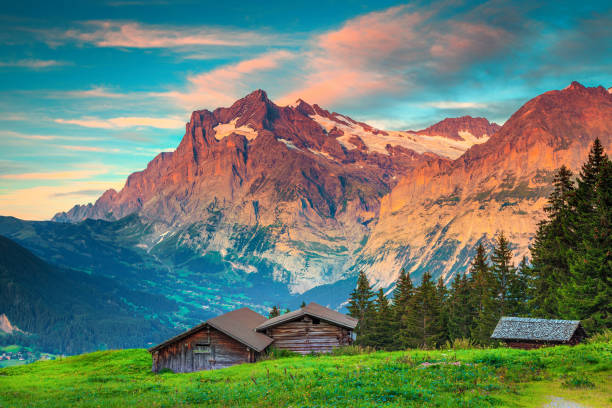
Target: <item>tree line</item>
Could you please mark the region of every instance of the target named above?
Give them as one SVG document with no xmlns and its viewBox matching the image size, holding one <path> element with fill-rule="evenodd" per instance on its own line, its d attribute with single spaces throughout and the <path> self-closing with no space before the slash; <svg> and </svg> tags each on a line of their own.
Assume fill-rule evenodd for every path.
<svg viewBox="0 0 612 408">
<path fill-rule="evenodd" d="M 605 153 L 600 141 L 596 139 L 577 177 L 564 165 L 555 172 L 544 218 L 539 224 L 530 251 L 531 259 L 524 258 L 516 268 L 513 263 L 512 245 L 502 231 L 496 236 L 492 251 L 489 255 L 481 242 L 466 274 L 458 273 L 448 288 L 441 277 L 435 282 L 429 272 L 423 273 L 419 286 L 414 286 L 410 276 L 402 269 L 390 299 L 385 294 L 382 288 L 375 292 L 370 285 L 365 273 L 361 272 L 355 288 L 349 298 L 348 314 L 360 320 L 356 330 L 357 344 L 383 349 L 400 349 L 412 347 L 434 348 L 457 339 L 467 339 L 474 344 L 487 345 L 491 343 L 490 336 L 501 316 L 513 316 L 579 320 L 589 335 L 612 326 L 612 162 Z"/>
</svg>

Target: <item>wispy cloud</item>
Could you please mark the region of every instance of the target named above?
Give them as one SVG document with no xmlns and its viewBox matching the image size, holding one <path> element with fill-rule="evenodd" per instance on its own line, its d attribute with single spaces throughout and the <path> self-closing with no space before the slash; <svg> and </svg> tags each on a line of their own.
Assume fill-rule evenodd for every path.
<svg viewBox="0 0 612 408">
<path fill-rule="evenodd" d="M 258 45 L 268 45 L 283 43 L 285 36 L 268 34 L 254 31 L 227 28 L 200 26 L 194 27 L 158 25 L 149 25 L 131 21 L 103 21 L 95 20 L 81 23 L 80 27 L 60 32 L 47 33 L 49 42 L 55 43 L 70 40 L 91 44 L 100 47 L 139 48 L 189 48 L 206 46 L 239 47 Z"/>
<path fill-rule="evenodd" d="M 60 148 L 68 150 L 84 152 L 89 152 L 112 153 L 119 153 L 123 150 L 116 148 L 107 148 L 95 146 L 68 145 L 59 145 Z"/>
<path fill-rule="evenodd" d="M 60 118 L 53 120 L 57 123 L 74 125 L 91 128 L 114 129 L 119 129 L 133 127 L 150 127 L 164 129 L 179 129 L 185 126 L 185 120 L 176 117 L 168 118 L 138 117 L 116 117 L 107 119 L 95 118 L 67 119 L 62 119 Z"/>
<path fill-rule="evenodd" d="M 93 197 L 98 197 L 105 191 L 103 190 L 82 189 L 84 190 L 69 191 L 57 193 L 56 193 L 51 196 L 55 198 L 64 197 L 86 196 Z"/>
<path fill-rule="evenodd" d="M 426 105 L 436 108 L 441 109 L 482 109 L 487 107 L 487 104 L 484 103 L 472 102 L 448 101 L 437 101 L 433 102 L 426 103 Z"/>
<path fill-rule="evenodd" d="M 158 96 L 165 96 L 174 99 L 182 106 L 188 109 L 192 109 L 204 107 L 213 108 L 230 104 L 250 90 L 258 88 L 257 84 L 261 79 L 261 75 L 277 69 L 284 63 L 295 58 L 297 54 L 284 50 L 267 52 L 254 58 L 244 60 L 237 63 L 223 66 L 208 72 L 188 77 L 188 85 L 186 91 L 174 91 L 158 94 Z"/>
<path fill-rule="evenodd" d="M 106 138 L 92 136 L 74 136 L 68 135 L 46 134 L 27 133 L 21 132 L 17 132 L 9 130 L 0 130 L 0 136 L 7 138 L 29 140 L 51 141 L 54 140 L 91 141 L 102 140 Z"/>
<path fill-rule="evenodd" d="M 63 61 L 51 60 L 27 59 L 21 59 L 23 60 L 7 61 L 0 61 L 0 67 L 15 67 L 33 69 L 41 69 L 60 66 L 67 65 L 69 64 Z"/>
<path fill-rule="evenodd" d="M 6 174 L 0 175 L 0 179 L 11 180 L 81 180 L 108 173 L 108 169 L 104 168 L 99 169 L 85 169 L 64 171 L 46 172 L 35 172 L 11 174 Z"/>
</svg>

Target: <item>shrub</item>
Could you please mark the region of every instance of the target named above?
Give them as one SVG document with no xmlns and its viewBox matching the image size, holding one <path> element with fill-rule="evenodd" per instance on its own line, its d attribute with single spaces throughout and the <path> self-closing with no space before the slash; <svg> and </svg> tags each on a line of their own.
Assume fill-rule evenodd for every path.
<svg viewBox="0 0 612 408">
<path fill-rule="evenodd" d="M 595 334 L 588 339 L 588 343 L 612 343 L 612 329 L 606 329 L 601 332 Z"/>
<path fill-rule="evenodd" d="M 571 376 L 563 381 L 563 383 L 562 383 L 564 387 L 577 388 L 594 388 L 595 386 L 596 385 L 585 376 Z"/>
<path fill-rule="evenodd" d="M 289 350 L 271 347 L 271 348 L 268 349 L 266 354 L 262 355 L 263 356 L 259 359 L 262 360 L 271 360 L 283 358 L 295 357 L 300 356 L 300 354 Z"/>
<path fill-rule="evenodd" d="M 467 338 L 457 338 L 452 341 L 452 343 L 449 341 L 446 342 L 445 347 L 447 349 L 460 350 L 464 350 L 468 349 L 477 348 L 475 344 L 471 339 Z"/>
<path fill-rule="evenodd" d="M 336 356 L 349 355 L 347 356 L 354 355 L 369 354 L 377 351 L 372 347 L 368 346 L 348 345 L 350 346 L 345 346 L 334 348 L 330 354 Z"/>
</svg>

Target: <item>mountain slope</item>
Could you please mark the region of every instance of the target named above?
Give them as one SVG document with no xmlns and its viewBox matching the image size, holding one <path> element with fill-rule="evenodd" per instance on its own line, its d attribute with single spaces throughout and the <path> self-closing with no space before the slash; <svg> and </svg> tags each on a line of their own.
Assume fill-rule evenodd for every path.
<svg viewBox="0 0 612 408">
<path fill-rule="evenodd" d="M 142 309 L 156 303 L 159 312 L 165 314 L 172 311 L 172 303 L 161 297 L 131 290 L 112 280 L 72 270 L 55 267 L 43 261 L 24 248 L 7 238 L 0 236 L 0 311 L 11 324 L 27 334 L 30 341 L 45 351 L 71 354 L 105 348 L 141 347 L 151 342 L 159 341 L 174 332 L 161 323 L 162 319 L 148 320 L 142 314 Z"/>
<path fill-rule="evenodd" d="M 612 149 L 612 95 L 602 87 L 587 88 L 575 82 L 564 90 L 547 92 L 527 102 L 487 142 L 473 146 L 457 160 L 439 167 L 426 166 L 409 171 L 382 201 L 379 220 L 356 264 L 384 286 L 392 283 L 402 265 L 417 276 L 425 270 L 450 278 L 454 272 L 466 270 L 475 247 L 480 242 L 489 245 L 495 234 L 503 230 L 517 246 L 516 258 L 527 254 L 528 245 L 535 232 L 537 223 L 542 217 L 553 171 L 564 163 L 576 172 L 585 160 L 593 140 L 599 138 L 608 152 Z"/>
<path fill-rule="evenodd" d="M 378 130 L 343 116 L 300 101 L 293 106 L 279 107 L 269 100 L 264 91 L 255 91 L 226 109 L 195 111 L 186 127 L 186 133 L 175 152 L 159 154 L 144 171 L 131 174 L 120 193 L 109 189 L 93 206 L 78 206 L 55 217 L 56 221 L 77 221 L 83 218 L 117 219 L 136 212 L 150 227 L 150 234 L 142 236 L 141 245 L 164 262 L 174 263 L 172 252 L 177 248 L 187 248 L 200 256 L 215 253 L 229 263 L 232 271 L 268 273 L 295 292 L 302 292 L 319 285 L 332 283 L 343 277 L 370 233 L 369 225 L 377 216 L 381 197 L 389 193 L 401 173 L 428 163 L 435 167 L 450 160 L 427 150 L 432 146 L 455 146 L 455 141 L 446 138 L 426 146 L 413 137 Z"/>
</svg>

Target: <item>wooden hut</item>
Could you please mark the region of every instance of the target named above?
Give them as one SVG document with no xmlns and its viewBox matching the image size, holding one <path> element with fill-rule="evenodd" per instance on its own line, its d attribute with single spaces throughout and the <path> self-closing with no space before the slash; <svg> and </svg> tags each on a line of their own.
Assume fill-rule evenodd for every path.
<svg viewBox="0 0 612 408">
<path fill-rule="evenodd" d="M 352 344 L 353 338 L 353 331 L 357 324 L 357 320 L 351 317 L 317 304 L 313 302 L 302 308 L 265 321 L 256 327 L 256 331 L 264 334 L 274 340 L 272 347 L 289 350 L 302 354 L 330 352 L 333 348 Z"/>
<path fill-rule="evenodd" d="M 242 363 L 255 362 L 268 345 L 272 343 L 273 339 L 254 330 L 257 326 L 267 320 L 265 317 L 247 308 L 242 308 L 211 319 L 154 347 L 149 349 L 153 359 L 152 370 L 156 373 L 165 368 L 180 373 L 222 368 Z"/>
<path fill-rule="evenodd" d="M 530 349 L 546 346 L 565 344 L 572 345 L 578 344 L 586 337 L 586 333 L 578 320 L 557 320 L 511 317 L 502 317 L 498 323 L 491 337 L 491 338 L 504 341 L 508 346 L 513 348 Z"/>
</svg>

